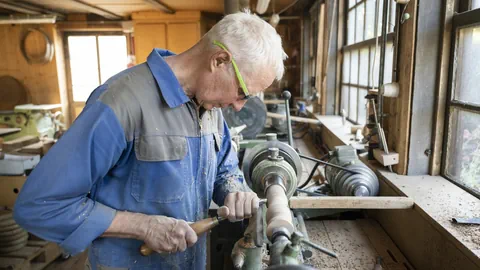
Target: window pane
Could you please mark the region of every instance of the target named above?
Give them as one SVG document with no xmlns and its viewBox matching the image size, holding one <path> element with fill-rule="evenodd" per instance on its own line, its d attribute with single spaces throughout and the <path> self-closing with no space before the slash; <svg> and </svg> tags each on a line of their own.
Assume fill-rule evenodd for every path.
<svg viewBox="0 0 480 270">
<path fill-rule="evenodd" d="M 392 41 L 391 43 L 387 43 L 385 54 L 386 55 L 385 62 L 384 79 L 384 83 L 390 83 L 392 82 L 393 64 L 393 50 L 394 50 Z"/>
<path fill-rule="evenodd" d="M 343 83 L 348 83 L 350 82 L 349 78 L 350 74 L 350 52 L 346 52 L 344 53 L 343 62 L 342 80 Z"/>
<path fill-rule="evenodd" d="M 358 107 L 358 123 L 361 124 L 366 124 L 366 119 L 367 111 L 366 107 L 367 101 L 365 98 L 365 97 L 367 94 L 367 90 L 363 89 L 359 89 L 359 93 L 358 102 L 359 106 Z"/>
<path fill-rule="evenodd" d="M 99 36 L 98 39 L 99 45 L 100 63 L 101 79 L 103 84 L 107 80 L 114 75 L 127 68 L 128 59 L 127 58 L 127 52 L 126 37 L 122 35 L 118 36 Z"/>
<path fill-rule="evenodd" d="M 375 0 L 367 0 L 366 5 L 366 20 L 365 25 L 366 23 L 365 30 L 365 39 L 370 39 L 374 37 L 374 33 L 375 15 Z"/>
<path fill-rule="evenodd" d="M 347 86 L 342 86 L 341 93 L 341 110 L 345 110 L 346 116 L 348 115 L 348 108 L 349 104 L 348 103 L 349 87 Z"/>
<path fill-rule="evenodd" d="M 355 38 L 355 42 L 359 42 L 364 40 L 364 34 L 365 8 L 365 4 L 363 3 L 356 7 L 356 23 Z"/>
<path fill-rule="evenodd" d="M 350 83 L 353 84 L 358 84 L 358 71 L 359 65 L 358 58 L 359 54 L 358 50 L 355 50 L 351 51 L 351 59 L 350 57 L 351 62 L 350 79 Z"/>
<path fill-rule="evenodd" d="M 464 185 L 473 189 L 477 192 L 480 192 L 480 114 L 477 114 L 453 108 L 452 114 L 450 120 L 450 127 L 448 136 L 446 170 L 445 174 L 452 179 Z"/>
<path fill-rule="evenodd" d="M 350 0 L 347 2 L 349 2 L 348 6 L 349 8 L 353 7 L 356 3 L 356 0 Z"/>
<path fill-rule="evenodd" d="M 353 10 L 348 13 L 347 24 L 347 45 L 353 44 L 355 41 L 355 10 Z"/>
<path fill-rule="evenodd" d="M 480 8 L 480 0 L 472 0 L 471 5 L 472 5 L 472 9 Z"/>
<path fill-rule="evenodd" d="M 480 26 L 472 27 L 461 29 L 459 33 L 459 41 L 457 53 L 457 67 L 455 71 L 455 99 L 456 99 L 471 103 L 480 104 L 480 95 L 479 91 L 480 79 Z"/>
<path fill-rule="evenodd" d="M 359 74 L 359 85 L 366 86 L 368 86 L 368 79 L 369 59 L 369 51 L 368 47 L 367 47 L 360 50 L 360 55 Z"/>
<path fill-rule="evenodd" d="M 73 100 L 76 101 L 86 101 L 91 93 L 99 84 L 97 56 L 96 43 L 96 36 L 68 36 L 68 43 L 72 84 Z"/>
<path fill-rule="evenodd" d="M 350 91 L 349 101 L 349 105 L 348 118 L 353 121 L 356 122 L 357 122 L 357 88 L 355 87 L 350 87 L 349 93 Z"/>
</svg>

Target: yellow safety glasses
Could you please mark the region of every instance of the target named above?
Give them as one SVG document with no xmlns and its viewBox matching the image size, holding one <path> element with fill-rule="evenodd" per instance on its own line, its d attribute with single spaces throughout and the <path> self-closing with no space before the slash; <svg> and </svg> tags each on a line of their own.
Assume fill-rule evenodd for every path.
<svg viewBox="0 0 480 270">
<path fill-rule="evenodd" d="M 242 88 L 244 95 L 243 100 L 246 100 L 250 98 L 249 92 L 242 76 L 235 61 L 232 56 L 232 58 L 231 61 L 236 75 L 239 82 L 241 88 Z M 213 41 L 213 44 L 218 46 L 224 50 L 228 52 L 229 52 L 225 45 L 217 41 Z"/>
</svg>

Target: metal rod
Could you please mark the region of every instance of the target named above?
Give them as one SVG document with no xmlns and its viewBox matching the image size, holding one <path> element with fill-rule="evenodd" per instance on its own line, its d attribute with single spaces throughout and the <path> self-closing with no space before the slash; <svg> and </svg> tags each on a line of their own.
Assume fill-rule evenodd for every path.
<svg viewBox="0 0 480 270">
<path fill-rule="evenodd" d="M 284 91 L 282 94 L 283 97 L 285 101 L 286 111 L 286 116 L 288 132 L 288 139 L 289 145 L 293 147 L 293 138 L 292 131 L 290 114 L 289 101 L 291 97 L 291 93 L 288 91 Z"/>
<path fill-rule="evenodd" d="M 330 163 L 314 158 L 310 157 L 300 154 L 299 155 L 300 157 L 306 159 L 320 163 L 325 165 L 328 166 L 342 170 L 349 172 L 353 174 L 359 174 L 359 172 L 348 169 L 344 167 L 343 167 Z"/>
<path fill-rule="evenodd" d="M 303 240 L 302 239 L 302 243 L 314 248 L 332 257 L 336 258 L 338 257 L 336 253 L 332 251 L 318 245 L 309 241 Z"/>
<path fill-rule="evenodd" d="M 309 191 L 298 188 L 295 190 L 298 192 L 307 194 L 313 196 L 327 196 L 323 194 L 322 194 Z"/>
<path fill-rule="evenodd" d="M 386 48 L 387 38 L 386 39 L 387 34 L 388 20 L 388 12 L 389 4 L 390 0 L 384 0 L 383 8 L 382 23 L 382 39 L 380 59 L 379 72 L 379 100 L 378 119 L 379 123 L 383 125 L 383 101 L 384 91 L 383 87 L 384 81 L 384 76 Z"/>
</svg>

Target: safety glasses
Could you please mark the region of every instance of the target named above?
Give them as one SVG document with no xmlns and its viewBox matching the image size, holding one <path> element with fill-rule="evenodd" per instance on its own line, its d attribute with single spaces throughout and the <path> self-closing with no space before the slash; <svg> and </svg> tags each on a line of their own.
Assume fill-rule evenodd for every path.
<svg viewBox="0 0 480 270">
<path fill-rule="evenodd" d="M 249 92 L 246 85 L 244 80 L 241 74 L 235 61 L 232 56 L 232 58 L 231 61 L 237 78 L 239 82 L 240 86 L 243 91 L 244 96 L 242 99 L 242 100 L 246 100 L 250 98 Z M 213 41 L 213 44 L 218 46 L 224 50 L 228 52 L 229 52 L 225 45 L 217 41 Z"/>
</svg>

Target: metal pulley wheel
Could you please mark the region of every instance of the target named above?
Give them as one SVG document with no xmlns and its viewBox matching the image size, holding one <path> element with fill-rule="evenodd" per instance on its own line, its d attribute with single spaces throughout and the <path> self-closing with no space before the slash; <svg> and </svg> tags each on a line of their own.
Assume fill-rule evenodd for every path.
<svg viewBox="0 0 480 270">
<path fill-rule="evenodd" d="M 12 211 L 8 210 L 2 210 L 0 213 L 0 254 L 13 252 L 22 248 L 26 245 L 29 237 L 28 232 L 19 227 L 20 226 L 14 222 Z"/>
<path fill-rule="evenodd" d="M 297 179 L 301 179 L 302 171 L 302 164 L 298 153 L 289 145 L 279 141 L 274 140 L 259 144 L 251 149 L 246 155 L 243 160 L 243 167 L 242 167 L 245 179 L 252 190 L 256 192 L 259 196 L 263 196 L 263 183 L 259 182 L 262 179 L 254 179 L 253 174 L 255 169 L 262 161 L 267 160 L 270 154 L 269 152 L 269 148 L 278 148 L 278 156 L 282 157 L 285 162 L 289 164 L 294 171 L 296 178 L 291 178 L 286 181 L 292 181 L 285 186 L 287 197 L 290 197 L 294 192 L 297 186 Z M 280 166 L 278 169 L 282 169 Z"/>
<path fill-rule="evenodd" d="M 241 133 L 245 139 L 254 139 L 264 128 L 266 121 L 267 116 L 267 112 L 264 102 L 257 97 L 250 97 L 244 107 L 237 113 L 232 107 L 223 108 L 222 110 L 224 118 L 230 128 L 245 125 L 247 126 Z"/>
</svg>

